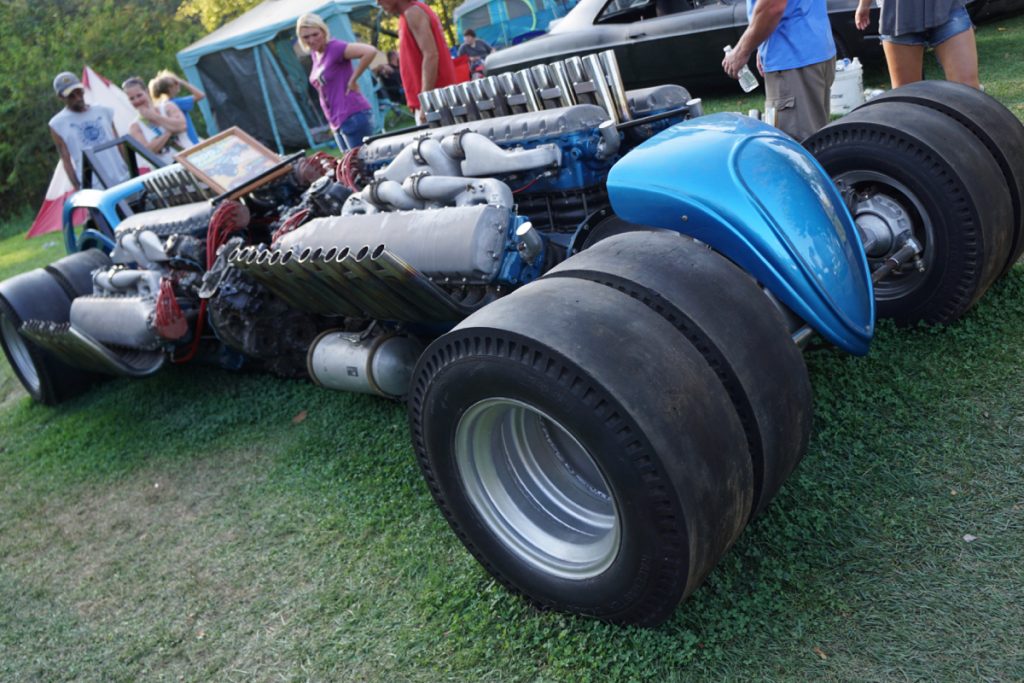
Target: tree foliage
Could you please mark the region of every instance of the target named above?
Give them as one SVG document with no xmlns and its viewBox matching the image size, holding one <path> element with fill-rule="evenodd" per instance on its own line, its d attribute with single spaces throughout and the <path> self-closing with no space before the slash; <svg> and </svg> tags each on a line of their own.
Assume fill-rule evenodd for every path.
<svg viewBox="0 0 1024 683">
<path fill-rule="evenodd" d="M 52 90 L 52 78 L 60 71 L 79 73 L 86 64 L 117 83 L 134 74 L 149 78 L 161 68 L 176 68 L 175 53 L 204 34 L 196 20 L 176 18 L 178 0 L 3 0 L 0 4 L 0 176 L 0 217 L 23 210 L 26 204 L 36 207 L 41 201 L 58 158 L 48 131 L 48 119 L 62 107 Z"/>
<path fill-rule="evenodd" d="M 60 71 L 80 72 L 86 63 L 116 83 L 135 74 L 147 79 L 162 68 L 176 68 L 175 52 L 257 4 L 261 0 L 0 0 L 0 187 L 0 218 L 40 204 L 58 158 L 47 129 L 48 119 L 62 107 L 52 92 L 52 79 Z M 369 26 L 356 27 L 360 39 L 377 45 L 382 50 L 396 48 L 397 19 L 372 13 Z M 461 0 L 431 0 L 431 4 L 442 21 L 450 46 L 459 44 L 452 17 Z"/>
<path fill-rule="evenodd" d="M 183 0 L 178 10 L 178 17 L 182 19 L 198 19 L 206 30 L 211 31 L 220 26 L 228 20 L 237 16 L 257 5 L 262 0 Z"/>
</svg>

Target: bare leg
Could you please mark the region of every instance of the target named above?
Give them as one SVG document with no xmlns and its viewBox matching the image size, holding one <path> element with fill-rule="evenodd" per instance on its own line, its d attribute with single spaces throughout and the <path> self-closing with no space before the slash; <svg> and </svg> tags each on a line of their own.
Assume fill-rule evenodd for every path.
<svg viewBox="0 0 1024 683">
<path fill-rule="evenodd" d="M 924 47 L 920 45 L 904 45 L 883 41 L 882 43 L 888 67 L 892 87 L 896 88 L 914 82 L 922 80 Z"/>
<path fill-rule="evenodd" d="M 978 68 L 978 61 L 974 31 L 973 28 L 956 35 L 933 48 L 942 66 L 947 80 L 962 83 L 976 88 L 980 87 Z"/>
</svg>

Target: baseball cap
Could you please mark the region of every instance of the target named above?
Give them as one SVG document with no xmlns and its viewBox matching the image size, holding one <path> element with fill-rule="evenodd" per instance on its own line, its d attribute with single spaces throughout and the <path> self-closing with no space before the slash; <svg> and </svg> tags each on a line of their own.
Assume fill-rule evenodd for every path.
<svg viewBox="0 0 1024 683">
<path fill-rule="evenodd" d="M 80 80 L 75 74 L 69 72 L 62 72 L 56 76 L 53 82 L 53 86 L 56 94 L 60 97 L 66 97 L 73 91 L 77 89 L 85 89 Z"/>
</svg>

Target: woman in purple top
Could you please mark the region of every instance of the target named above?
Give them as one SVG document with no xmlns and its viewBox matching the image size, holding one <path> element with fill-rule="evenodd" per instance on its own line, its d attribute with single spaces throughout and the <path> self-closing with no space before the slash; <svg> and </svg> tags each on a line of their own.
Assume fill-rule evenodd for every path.
<svg viewBox="0 0 1024 683">
<path fill-rule="evenodd" d="M 360 91 L 357 81 L 377 55 L 377 50 L 372 46 L 360 43 L 347 43 L 330 37 L 330 32 L 325 22 L 317 14 L 304 14 L 297 20 L 296 29 L 299 45 L 311 55 L 313 65 L 310 75 L 310 82 L 318 92 L 321 106 L 330 126 L 339 150 L 347 150 L 360 145 L 363 138 L 371 134 L 373 129 L 373 121 L 370 104 Z M 353 69 L 354 59 L 359 60 Z"/>
</svg>

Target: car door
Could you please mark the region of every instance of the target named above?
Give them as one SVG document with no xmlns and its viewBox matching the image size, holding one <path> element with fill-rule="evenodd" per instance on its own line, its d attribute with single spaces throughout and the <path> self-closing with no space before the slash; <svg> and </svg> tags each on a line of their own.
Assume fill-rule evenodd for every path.
<svg viewBox="0 0 1024 683">
<path fill-rule="evenodd" d="M 674 0 L 675 4 L 682 5 L 677 12 L 634 22 L 628 26 L 629 42 L 624 47 L 625 59 L 620 59 L 631 71 L 626 80 L 645 86 L 668 82 L 678 83 L 692 90 L 696 87 L 709 84 L 721 85 L 725 79 L 721 66 L 723 56 L 722 47 L 736 43 L 747 23 L 744 0 L 712 0 L 708 2 L 685 0 Z"/>
</svg>

